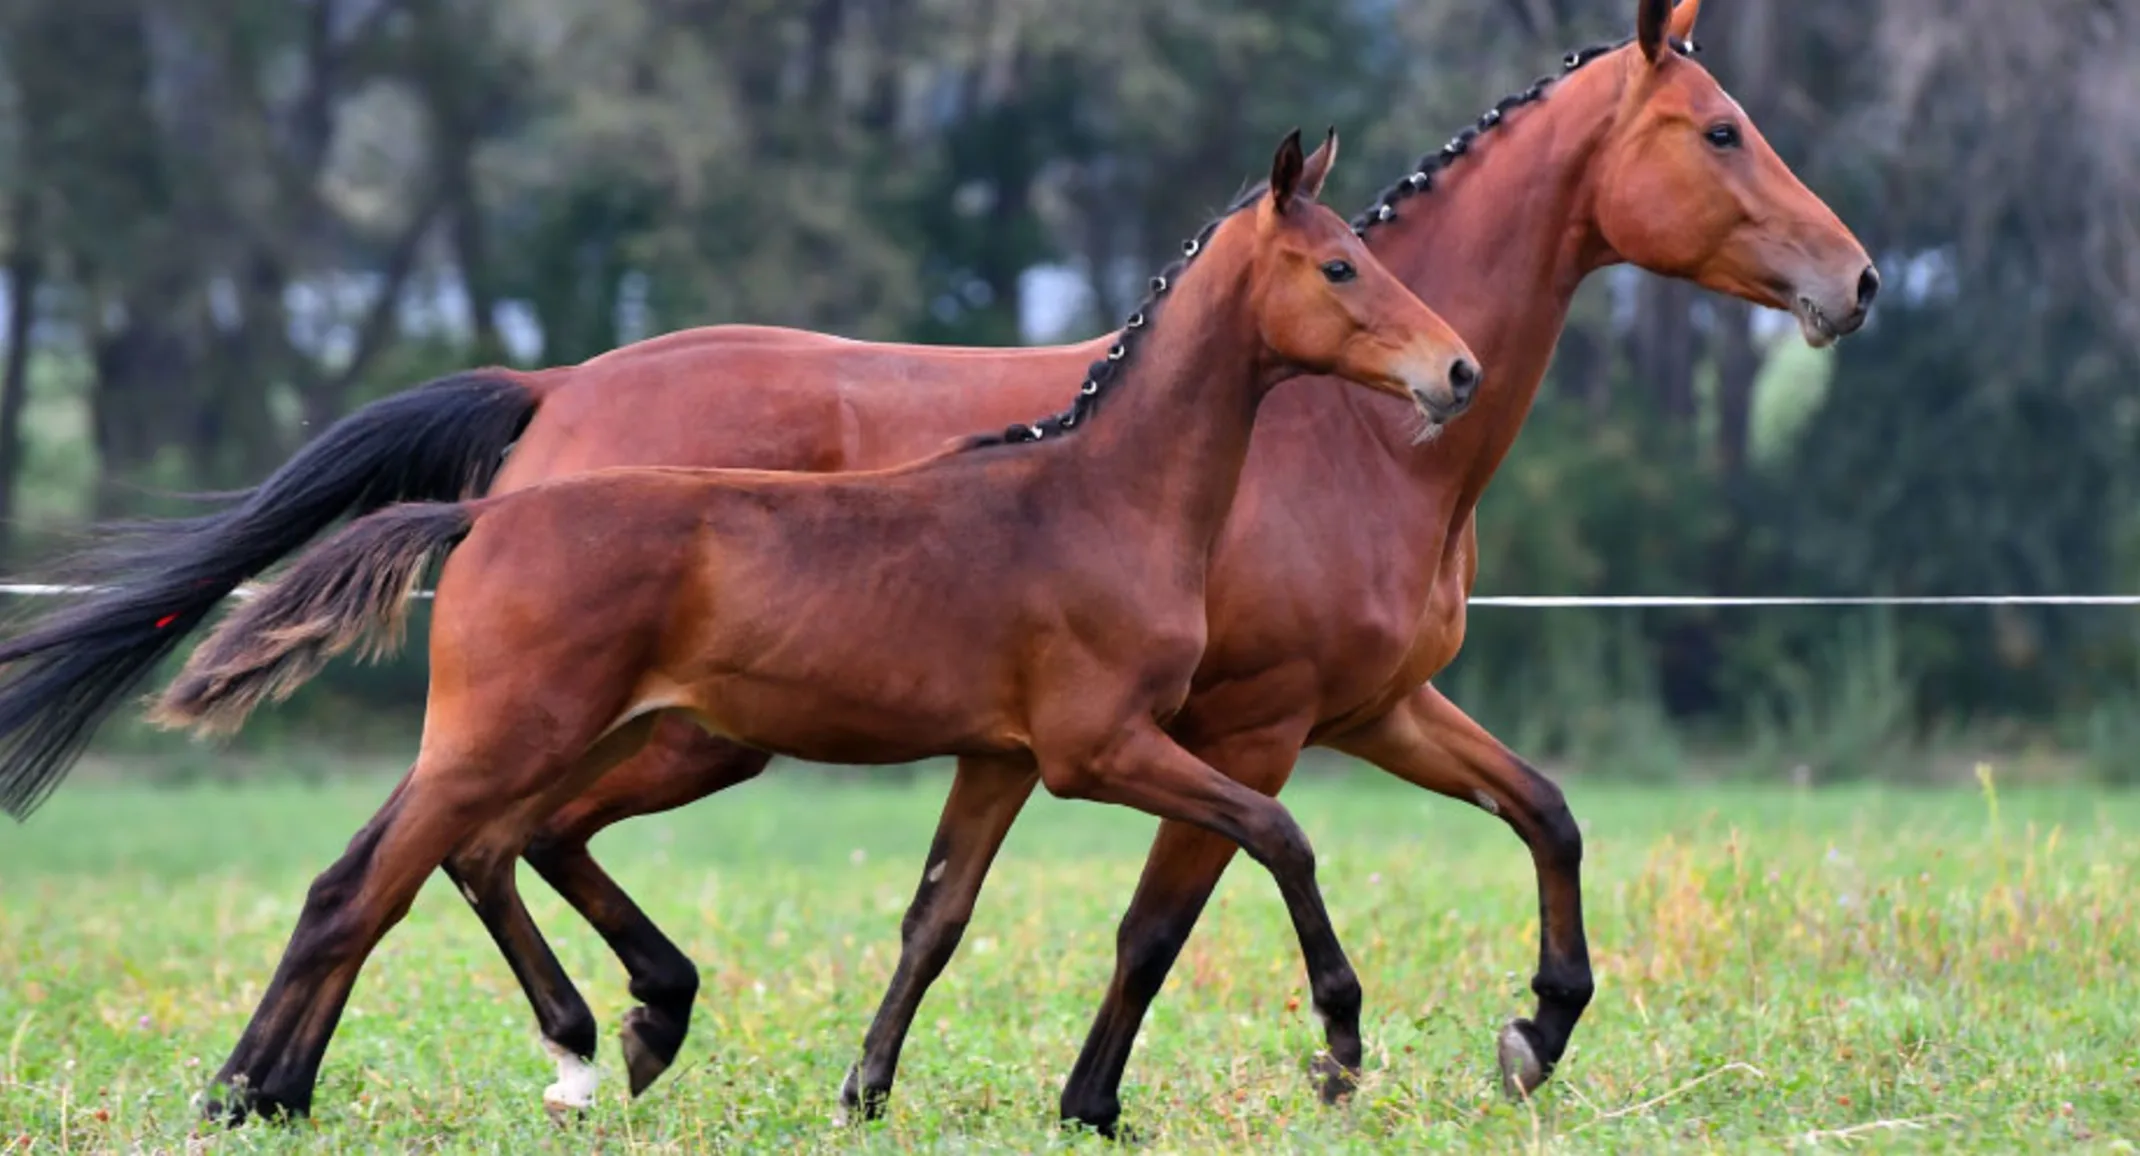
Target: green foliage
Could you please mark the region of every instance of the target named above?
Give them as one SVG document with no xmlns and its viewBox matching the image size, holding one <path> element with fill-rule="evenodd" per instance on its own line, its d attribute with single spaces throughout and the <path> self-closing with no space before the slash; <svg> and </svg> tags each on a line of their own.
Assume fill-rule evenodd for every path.
<svg viewBox="0 0 2140 1156">
<path fill-rule="evenodd" d="M 645 335 L 708 322 L 770 322 L 865 337 L 992 345 L 1021 341 L 1026 273 L 1048 265 L 1084 278 L 1071 332 L 1111 325 L 1173 241 L 1262 169 L 1286 128 L 1340 127 L 1345 152 L 1326 200 L 1352 209 L 1498 96 L 1524 87 L 1570 46 L 1627 34 L 1628 3 L 1335 5 L 1328 0 L 1007 5 L 970 0 L 678 5 L 642 0 L 21 1 L 0 9 L 0 267 L 31 257 L 43 272 L 23 445 L 0 447 L 0 474 L 19 482 L 17 560 L 41 558 L 93 517 L 192 510 L 167 492 L 244 486 L 350 407 L 470 364 L 505 359 L 510 316 L 535 320 L 538 364 L 572 363 Z M 1547 393 L 1478 513 L 1485 592 L 1839 594 L 2090 591 L 2140 588 L 2139 313 L 2140 116 L 2131 113 L 2137 26 L 2086 0 L 2029 5 L 1737 1 L 1703 14 L 1703 57 L 1792 164 L 1879 255 L 1889 285 L 1872 326 L 1831 353 L 1746 341 L 1746 314 L 1716 298 L 1606 274 L 1579 295 Z M 1855 776 L 1895 765 L 1894 745 L 1987 728 L 2084 753 L 2104 746 L 2140 670 L 2140 632 L 2122 611 L 1900 613 L 1872 639 L 1835 613 L 1477 613 L 1464 659 L 1442 682 L 1532 753 L 1655 775 L 1697 747 L 1754 742 L 1759 765 Z M 394 720 L 421 700 L 420 660 L 346 671 L 281 717 L 358 732 L 357 713 Z"/>
</svg>

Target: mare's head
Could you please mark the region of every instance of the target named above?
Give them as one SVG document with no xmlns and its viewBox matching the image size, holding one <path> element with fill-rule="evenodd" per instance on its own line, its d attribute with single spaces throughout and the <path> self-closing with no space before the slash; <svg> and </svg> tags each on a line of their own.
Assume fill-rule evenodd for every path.
<svg viewBox="0 0 2140 1156">
<path fill-rule="evenodd" d="M 1377 391 L 1407 398 L 1433 423 L 1447 422 L 1468 408 L 1482 380 L 1478 361 L 1459 335 L 1378 262 L 1343 219 L 1316 200 L 1338 150 L 1334 130 L 1313 154 L 1304 157 L 1297 130 L 1282 142 L 1274 159 L 1268 191 L 1256 204 L 1252 220 L 1236 224 L 1254 229 L 1254 251 L 1249 260 L 1250 299 L 1262 344 L 1279 362 L 1309 373 L 1333 375 Z"/>
<path fill-rule="evenodd" d="M 1806 341 L 1819 348 L 1862 327 L 1881 281 L 1865 249 L 1826 204 L 1808 190 L 1772 149 L 1743 110 L 1689 54 L 1701 0 L 1638 0 L 1637 39 L 1584 69 L 1619 69 L 1626 78 L 1616 115 L 1596 165 L 1593 209 L 1600 232 L 1616 257 L 1659 274 L 1687 279 L 1710 289 L 1795 314 Z"/>
</svg>

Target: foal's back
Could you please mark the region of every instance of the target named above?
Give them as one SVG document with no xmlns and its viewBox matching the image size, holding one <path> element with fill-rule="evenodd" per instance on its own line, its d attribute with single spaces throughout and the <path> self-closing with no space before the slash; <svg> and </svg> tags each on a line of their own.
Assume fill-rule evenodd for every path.
<svg viewBox="0 0 2140 1156">
<path fill-rule="evenodd" d="M 843 763 L 903 762 L 945 753 L 1002 753 L 1022 748 L 1030 734 L 1018 672 L 1066 628 L 1090 643 L 1127 638 L 1156 665 L 1193 665 L 1203 629 L 1197 590 L 1169 591 L 1181 563 L 1173 550 L 1106 540 L 1103 521 L 1059 535 L 1062 477 L 1046 467 L 1072 447 L 1042 446 L 961 451 L 890 471 L 825 476 L 737 470 L 627 469 L 600 471 L 481 501 L 474 528 L 439 576 L 438 599 L 462 609 L 437 644 L 476 651 L 453 660 L 475 666 L 637 669 L 619 716 L 679 708 L 738 741 L 802 758 Z M 559 626 L 558 605 L 589 608 Z M 537 640 L 512 623 L 545 621 Z"/>
</svg>

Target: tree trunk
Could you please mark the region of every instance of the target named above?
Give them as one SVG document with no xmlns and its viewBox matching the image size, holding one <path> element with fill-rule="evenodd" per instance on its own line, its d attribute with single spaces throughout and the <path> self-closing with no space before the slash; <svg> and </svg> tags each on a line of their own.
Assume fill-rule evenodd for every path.
<svg viewBox="0 0 2140 1156">
<path fill-rule="evenodd" d="M 1696 339 L 1691 316 L 1693 289 L 1682 282 L 1646 275 L 1639 293 L 1635 337 L 1635 367 L 1637 379 L 1652 388 L 1662 414 L 1684 428 L 1692 428 L 1696 414 L 1694 373 L 1697 360 Z"/>
<path fill-rule="evenodd" d="M 1752 337 L 1752 307 L 1736 300 L 1719 303 L 1717 342 L 1717 436 L 1716 455 L 1719 469 L 1727 479 L 1736 479 L 1744 473 L 1750 450 L 1753 392 L 1763 361 Z"/>
<path fill-rule="evenodd" d="M 495 274 L 490 259 L 480 204 L 475 190 L 470 156 L 476 146 L 471 134 L 463 134 L 460 139 L 447 142 L 442 154 L 450 158 L 445 165 L 443 196 L 451 219 L 451 240 L 468 303 L 472 342 L 471 361 L 487 364 L 504 360 L 505 351 L 496 326 L 497 291 Z M 391 285 L 391 292 L 398 297 L 400 286 L 398 279 Z M 409 255 L 413 266 L 413 248 Z"/>
<path fill-rule="evenodd" d="M 6 265 L 10 307 L 6 321 L 4 374 L 0 374 L 0 558 L 9 558 L 15 545 L 14 532 L 18 487 L 22 466 L 21 420 L 27 397 L 27 380 L 36 298 L 42 279 L 31 194 L 19 194 L 14 211 L 13 248 Z"/>
</svg>

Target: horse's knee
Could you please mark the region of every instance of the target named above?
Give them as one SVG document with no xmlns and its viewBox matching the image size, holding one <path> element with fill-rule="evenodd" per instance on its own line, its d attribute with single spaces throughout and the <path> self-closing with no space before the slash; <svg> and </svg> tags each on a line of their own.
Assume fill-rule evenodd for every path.
<svg viewBox="0 0 2140 1156">
<path fill-rule="evenodd" d="M 1289 874 L 1312 879 L 1316 868 L 1315 854 L 1306 833 L 1282 806 L 1272 802 L 1247 822 L 1243 848 L 1282 880 Z"/>
<path fill-rule="evenodd" d="M 1534 778 L 1532 793 L 1539 853 L 1565 868 L 1579 866 L 1583 855 L 1583 836 L 1578 822 L 1566 802 L 1564 794 L 1558 786 L 1542 776 Z"/>
<path fill-rule="evenodd" d="M 1311 996 L 1315 1009 L 1325 1020 L 1343 1024 L 1356 1024 L 1364 1002 L 1362 988 L 1355 972 L 1349 964 L 1342 963 L 1311 976 Z"/>
</svg>

